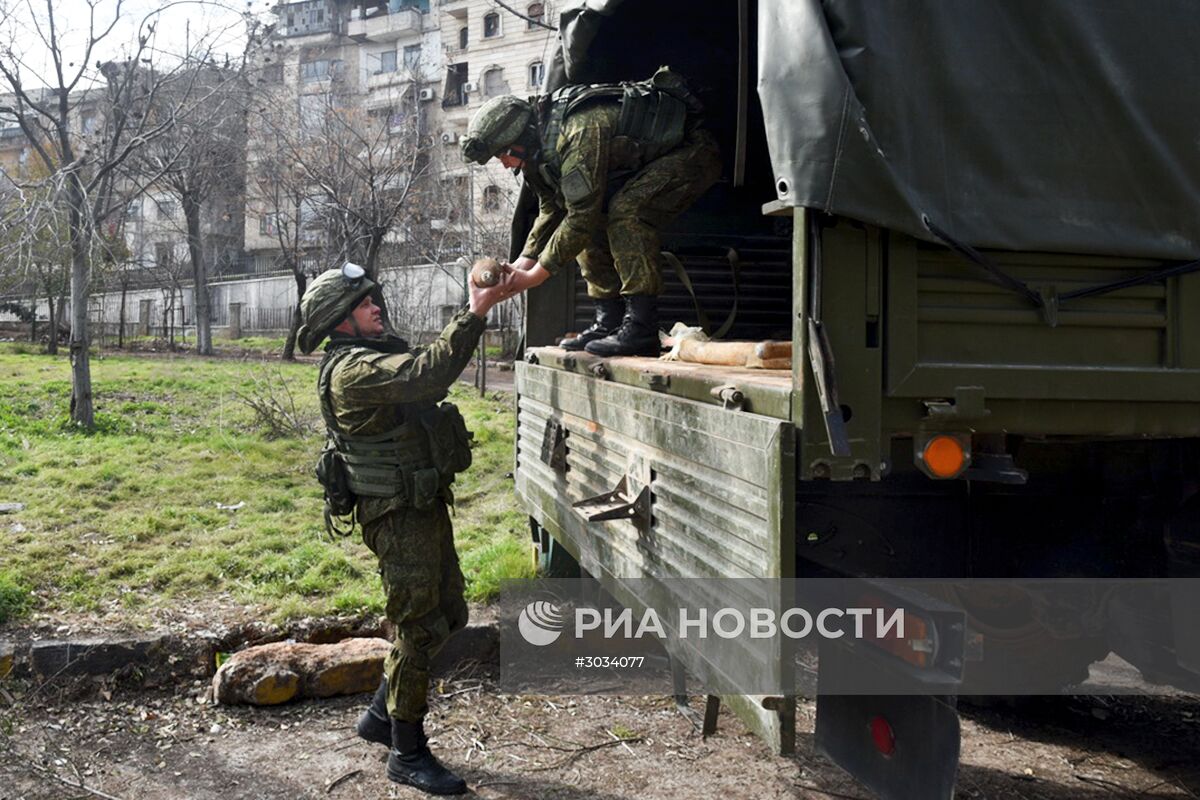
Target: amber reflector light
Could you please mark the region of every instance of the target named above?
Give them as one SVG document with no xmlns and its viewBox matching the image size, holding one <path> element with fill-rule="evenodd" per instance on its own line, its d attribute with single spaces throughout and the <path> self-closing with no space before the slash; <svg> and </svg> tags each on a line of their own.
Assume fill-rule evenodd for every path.
<svg viewBox="0 0 1200 800">
<path fill-rule="evenodd" d="M 922 459 L 931 473 L 938 478 L 953 478 L 962 471 L 966 463 L 966 455 L 960 441 L 953 437 L 945 435 L 940 435 L 931 439 L 926 445 L 922 453 Z"/>
</svg>

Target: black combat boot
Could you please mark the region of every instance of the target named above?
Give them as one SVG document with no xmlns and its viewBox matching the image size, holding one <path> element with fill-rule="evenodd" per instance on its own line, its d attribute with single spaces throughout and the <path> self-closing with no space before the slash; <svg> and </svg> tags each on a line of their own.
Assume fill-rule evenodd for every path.
<svg viewBox="0 0 1200 800">
<path fill-rule="evenodd" d="M 610 335 L 620 326 L 624 308 L 624 304 L 620 298 L 595 300 L 595 315 L 593 324 L 574 338 L 565 339 L 559 344 L 563 349 L 574 351 L 583 350 L 588 343 L 598 340 Z"/>
<path fill-rule="evenodd" d="M 626 311 L 620 326 L 615 332 L 608 336 L 588 343 L 585 348 L 587 352 L 600 356 L 656 356 L 662 353 L 657 324 L 657 296 L 635 295 L 626 297 Z"/>
<path fill-rule="evenodd" d="M 410 723 L 393 719 L 391 730 L 392 748 L 389 754 L 387 765 L 387 777 L 395 782 L 412 786 L 427 793 L 437 795 L 454 795 L 466 793 L 467 787 L 466 782 L 443 766 L 429 750 L 422 722 Z"/>
<path fill-rule="evenodd" d="M 388 683 L 386 675 L 381 680 L 380 685 L 375 693 L 369 706 L 360 716 L 357 722 L 356 729 L 358 735 L 365 740 L 387 746 L 391 744 L 391 720 L 387 708 L 387 697 Z"/>
</svg>

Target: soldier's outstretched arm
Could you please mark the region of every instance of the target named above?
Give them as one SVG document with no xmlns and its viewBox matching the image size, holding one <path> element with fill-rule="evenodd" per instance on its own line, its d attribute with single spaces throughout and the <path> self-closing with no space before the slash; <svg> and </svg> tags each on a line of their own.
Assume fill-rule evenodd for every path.
<svg viewBox="0 0 1200 800">
<path fill-rule="evenodd" d="M 539 254 L 537 263 L 550 274 L 555 274 L 564 265 L 568 265 L 588 246 L 596 229 L 602 224 L 604 199 L 610 154 L 611 130 L 602 123 L 600 117 L 583 119 L 565 128 L 560 148 L 563 154 L 562 167 L 561 190 L 566 206 L 566 213 Z"/>
<path fill-rule="evenodd" d="M 522 257 L 532 259 L 536 262 L 538 256 L 543 250 L 547 243 L 562 221 L 564 212 L 547 197 L 539 195 L 539 213 L 532 226 L 522 250 Z"/>
</svg>

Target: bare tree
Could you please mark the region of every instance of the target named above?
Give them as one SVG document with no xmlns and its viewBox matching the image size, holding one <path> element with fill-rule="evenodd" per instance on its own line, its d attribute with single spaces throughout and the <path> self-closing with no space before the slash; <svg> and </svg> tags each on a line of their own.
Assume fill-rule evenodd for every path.
<svg viewBox="0 0 1200 800">
<path fill-rule="evenodd" d="M 325 263 L 332 260 L 328 252 L 329 237 L 324 234 L 325 225 L 321 219 L 320 209 L 314 201 L 315 192 L 303 168 L 288 156 L 287 138 L 283 132 L 292 124 L 299 124 L 294 106 L 283 104 L 272 107 L 263 104 L 256 112 L 258 120 L 268 115 L 271 124 L 258 126 L 247 171 L 247 213 L 260 221 L 260 232 L 271 237 L 278 250 L 278 262 L 289 269 L 295 282 L 297 298 L 302 298 L 306 289 L 312 263 Z M 282 355 L 283 360 L 294 360 L 297 333 L 302 320 L 298 303 L 294 308 Z M 266 92 L 258 101 L 264 104 L 276 99 Z"/>
<path fill-rule="evenodd" d="M 160 93 L 157 105 L 151 112 L 156 122 L 174 116 L 173 124 L 163 134 L 142 148 L 135 158 L 128 159 L 125 171 L 131 184 L 150 177 L 158 181 L 146 191 L 157 189 L 174 197 L 181 206 L 191 271 L 198 354 L 209 355 L 213 353 L 211 327 L 212 314 L 208 285 L 221 245 L 216 232 L 240 223 L 242 217 L 209 207 L 210 203 L 243 196 L 245 188 L 245 85 L 242 64 L 231 66 L 198 65 L 189 67 L 188 81 Z M 204 99 L 191 103 L 178 96 L 180 92 L 200 93 Z"/>
<path fill-rule="evenodd" d="M 417 188 L 429 170 L 432 142 L 425 132 L 416 78 L 388 105 L 367 110 L 340 89 L 336 79 L 332 91 L 288 97 L 285 90 L 266 88 L 255 103 L 257 141 L 253 151 L 263 154 L 250 165 L 251 209 L 270 222 L 282 255 L 296 277 L 298 293 L 302 297 L 306 280 L 304 263 L 317 254 L 329 265 L 346 259 L 362 265 L 372 279 L 377 279 L 381 254 L 393 234 L 404 229 L 404 219 L 411 211 Z M 283 357 L 291 357 L 300 315 L 296 310 Z M 386 302 L 380 292 L 375 301 L 386 309 Z"/>
<path fill-rule="evenodd" d="M 119 168 L 141 148 L 171 129 L 177 115 L 155 112 L 158 96 L 187 77 L 185 71 L 154 63 L 155 11 L 141 20 L 126 59 L 92 63 L 123 17 L 123 0 L 86 0 L 86 20 L 72 15 L 70 23 L 87 31 L 76 56 L 69 52 L 64 27 L 54 0 L 43 0 L 44 8 L 31 1 L 0 0 L 0 74 L 13 96 L 0 110 L 16 120 L 40 163 L 47 169 L 57 207 L 65 214 L 71 253 L 71 329 L 70 350 L 72 369 L 71 420 L 89 430 L 95 425 L 89 357 L 88 308 L 97 227 L 127 203 L 119 182 Z M 50 75 L 36 75 L 26 59 L 31 46 L 45 51 L 51 63 Z M 193 104 L 203 92 L 180 91 L 180 103 Z M 31 84 L 41 78 L 49 87 L 41 90 Z"/>
</svg>

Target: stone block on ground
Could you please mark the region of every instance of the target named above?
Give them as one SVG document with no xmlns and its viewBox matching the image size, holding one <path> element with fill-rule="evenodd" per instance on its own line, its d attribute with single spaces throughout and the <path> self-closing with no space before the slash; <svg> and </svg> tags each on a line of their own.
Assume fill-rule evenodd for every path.
<svg viewBox="0 0 1200 800">
<path fill-rule="evenodd" d="M 472 660 L 487 664 L 499 662 L 499 636 L 496 621 L 488 619 L 470 623 L 464 628 L 451 636 L 432 661 L 433 674 L 443 673 L 463 661 Z"/>
<path fill-rule="evenodd" d="M 213 679 L 213 696 L 219 704 L 273 705 L 303 698 L 317 698 L 371 692 L 377 687 L 382 673 L 382 663 L 390 647 L 389 641 L 377 638 L 352 638 L 333 644 L 316 644 L 281 642 L 252 647 L 233 654 L 219 669 Z"/>
<path fill-rule="evenodd" d="M 7 642 L 0 642 L 0 680 L 6 677 L 12 672 L 15 665 L 15 646 Z"/>
<path fill-rule="evenodd" d="M 152 660 L 165 643 L 164 637 L 160 636 L 112 638 L 101 637 L 71 640 L 49 640 L 34 642 L 30 649 L 30 662 L 34 672 L 43 678 L 58 675 L 93 675 L 110 674 L 130 665 L 143 664 Z"/>
</svg>

